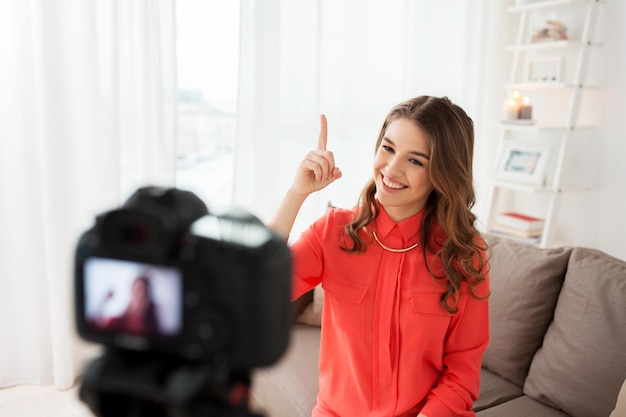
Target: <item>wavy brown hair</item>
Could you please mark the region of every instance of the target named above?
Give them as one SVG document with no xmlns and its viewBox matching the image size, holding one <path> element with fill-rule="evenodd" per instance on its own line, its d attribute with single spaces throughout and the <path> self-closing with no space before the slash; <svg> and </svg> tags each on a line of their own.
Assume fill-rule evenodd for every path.
<svg viewBox="0 0 626 417">
<path fill-rule="evenodd" d="M 462 108 L 454 104 L 446 97 L 420 96 L 396 105 L 387 116 L 380 131 L 374 150 L 378 149 L 391 121 L 401 118 L 411 120 L 425 133 L 430 149 L 429 173 L 434 189 L 427 201 L 421 227 L 421 245 L 425 260 L 428 250 L 441 262 L 441 268 L 434 268 L 432 264 L 426 263 L 427 270 L 434 278 L 445 281 L 445 290 L 441 298 L 441 305 L 451 313 L 456 313 L 461 283 L 466 282 L 473 297 L 480 298 L 475 291 L 477 285 L 486 279 L 487 263 L 482 253 L 488 248 L 475 226 L 476 216 L 470 211 L 475 203 L 472 168 L 474 137 L 473 121 Z M 373 222 L 379 214 L 380 207 L 376 199 L 376 185 L 372 177 L 361 192 L 355 217 L 345 228 L 346 237 L 352 242 L 342 249 L 348 252 L 363 252 L 372 241 L 366 226 Z"/>
</svg>

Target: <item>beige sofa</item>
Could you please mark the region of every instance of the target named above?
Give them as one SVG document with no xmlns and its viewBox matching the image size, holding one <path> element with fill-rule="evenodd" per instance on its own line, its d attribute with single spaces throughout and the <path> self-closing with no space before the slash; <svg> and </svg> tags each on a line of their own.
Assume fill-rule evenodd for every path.
<svg viewBox="0 0 626 417">
<path fill-rule="evenodd" d="M 485 236 L 492 252 L 491 260 L 490 343 L 484 356 L 479 399 L 473 404 L 478 417 L 624 417 L 624 398 L 620 397 L 621 407 L 616 407 L 618 393 L 626 378 L 626 263 L 599 251 L 585 248 L 542 249 L 493 236 Z M 254 372 L 252 399 L 268 417 L 288 417 L 309 416 L 314 405 L 317 391 L 319 340 L 319 320 L 324 291 L 317 289 L 303 296 L 295 305 L 299 314 L 287 352 L 276 365 Z"/>
</svg>

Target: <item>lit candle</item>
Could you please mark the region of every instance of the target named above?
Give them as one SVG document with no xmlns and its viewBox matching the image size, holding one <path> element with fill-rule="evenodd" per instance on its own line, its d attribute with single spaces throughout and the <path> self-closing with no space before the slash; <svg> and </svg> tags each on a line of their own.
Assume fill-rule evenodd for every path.
<svg viewBox="0 0 626 417">
<path fill-rule="evenodd" d="M 507 121 L 508 120 L 514 120 L 518 119 L 519 114 L 520 110 L 519 106 L 515 99 L 511 98 L 505 100 L 503 107 L 503 120 Z"/>
<path fill-rule="evenodd" d="M 522 119 L 532 119 L 532 104 L 531 106 L 529 97 L 524 97 L 524 98 L 521 105 L 519 109 L 519 118 Z"/>
</svg>

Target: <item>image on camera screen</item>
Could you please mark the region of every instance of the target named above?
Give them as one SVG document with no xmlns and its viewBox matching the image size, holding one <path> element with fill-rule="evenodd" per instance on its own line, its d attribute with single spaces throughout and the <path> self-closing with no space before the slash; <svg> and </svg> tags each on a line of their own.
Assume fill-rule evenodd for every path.
<svg viewBox="0 0 626 417">
<path fill-rule="evenodd" d="M 122 260 L 95 257 L 87 260 L 84 265 L 84 280 L 85 320 L 89 326 L 101 331 L 113 333 L 123 333 L 146 337 L 171 337 L 179 334 L 182 326 L 182 274 L 177 268 Z"/>
</svg>

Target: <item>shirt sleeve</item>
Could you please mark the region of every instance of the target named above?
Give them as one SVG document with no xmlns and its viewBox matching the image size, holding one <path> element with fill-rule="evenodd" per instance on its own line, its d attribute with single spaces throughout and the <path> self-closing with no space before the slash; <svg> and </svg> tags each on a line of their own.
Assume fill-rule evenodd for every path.
<svg viewBox="0 0 626 417">
<path fill-rule="evenodd" d="M 463 309 L 458 312 L 453 318 L 446 343 L 443 361 L 444 370 L 437 384 L 430 392 L 427 397 L 427 401 L 421 412 L 429 417 L 450 417 L 461 416 L 465 417 L 476 416 L 471 408 L 478 397 L 482 356 L 488 344 L 489 334 L 488 299 L 476 299 L 470 295 L 465 294 L 466 301 Z M 480 298 L 487 297 L 489 293 L 489 275 L 486 279 L 478 285 L 475 291 Z"/>
<path fill-rule="evenodd" d="M 301 236 L 290 246 L 293 262 L 292 285 L 292 301 L 296 299 L 319 284 L 321 280 L 323 269 L 323 254 L 321 242 L 324 240 L 324 230 L 326 230 L 327 217 L 326 216 L 319 219 L 303 232 Z"/>
</svg>

